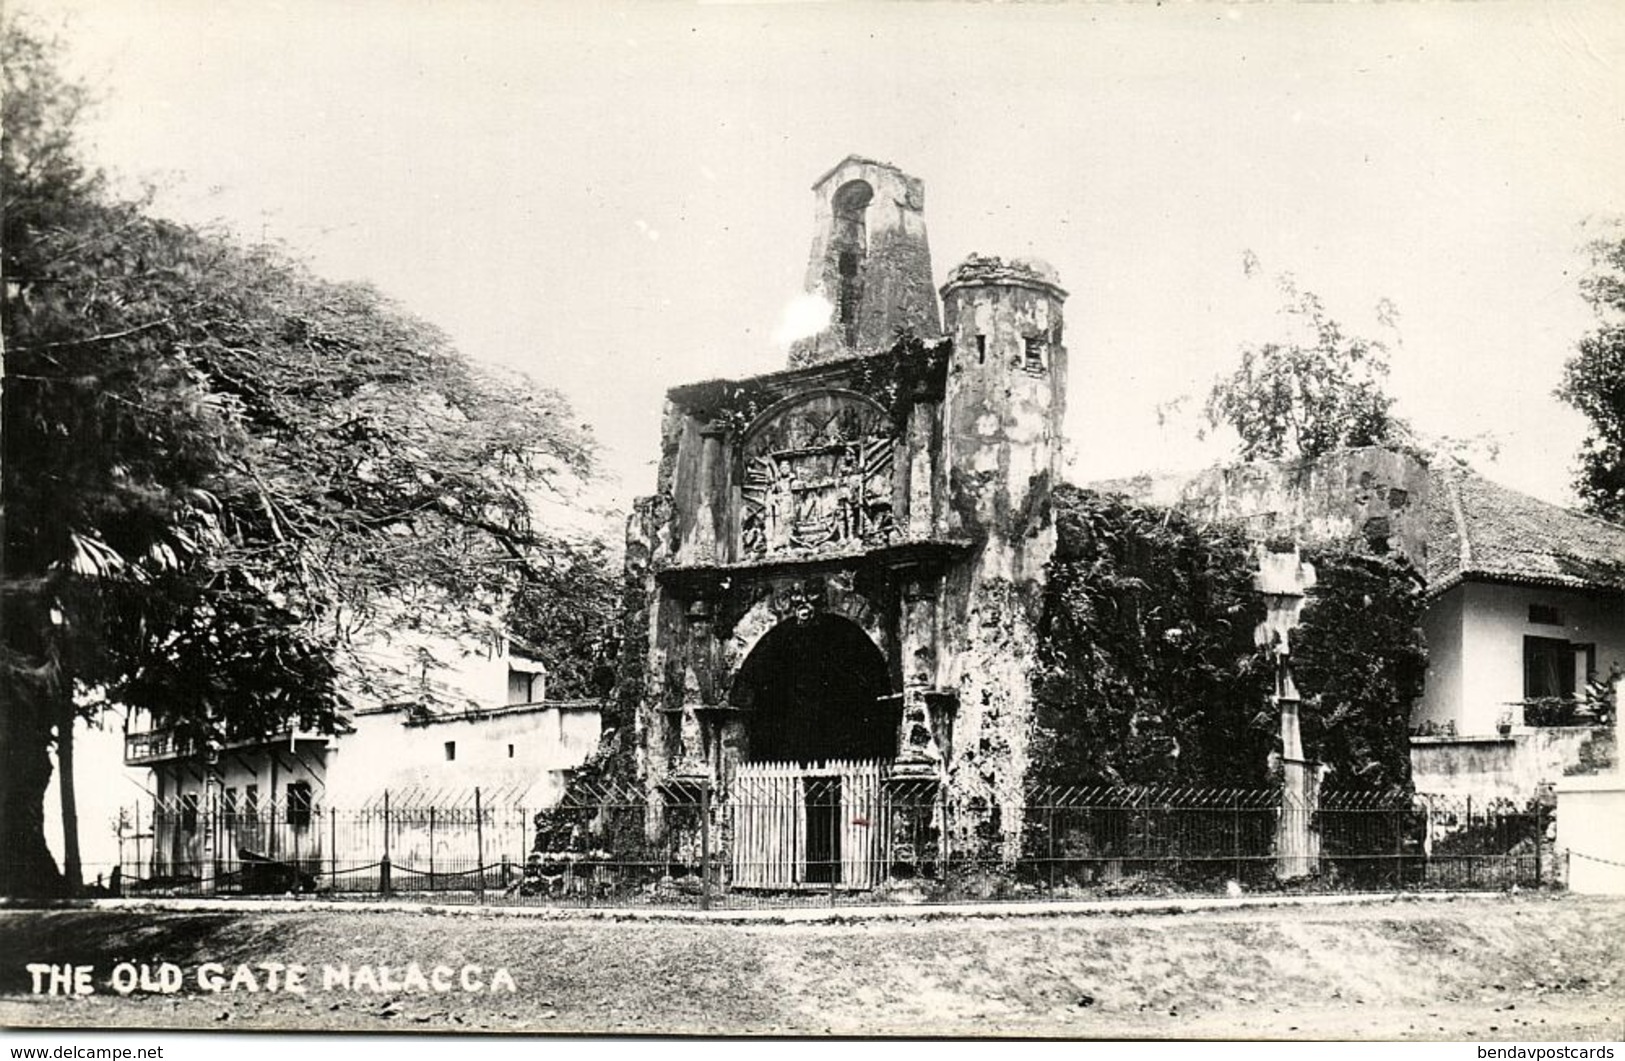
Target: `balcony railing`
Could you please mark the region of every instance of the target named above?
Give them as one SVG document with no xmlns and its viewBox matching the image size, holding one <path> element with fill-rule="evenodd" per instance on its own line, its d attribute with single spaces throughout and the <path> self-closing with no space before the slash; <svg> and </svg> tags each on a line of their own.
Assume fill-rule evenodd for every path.
<svg viewBox="0 0 1625 1061">
<path fill-rule="evenodd" d="M 196 753 L 199 747 L 194 739 L 181 737 L 174 729 L 162 729 L 147 732 L 126 734 L 124 760 L 127 766 L 146 765 L 162 761 L 188 757 Z"/>
</svg>

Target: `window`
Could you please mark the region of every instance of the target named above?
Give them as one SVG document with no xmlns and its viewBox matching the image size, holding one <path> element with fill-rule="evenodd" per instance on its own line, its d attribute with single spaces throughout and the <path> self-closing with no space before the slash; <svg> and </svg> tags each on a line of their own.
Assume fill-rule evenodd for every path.
<svg viewBox="0 0 1625 1061">
<path fill-rule="evenodd" d="M 507 744 L 507 757 L 512 760 L 515 756 L 515 746 L 512 744 Z"/>
<path fill-rule="evenodd" d="M 985 364 L 987 351 L 987 337 L 981 333 L 976 336 L 976 342 L 978 353 L 978 364 Z"/>
<path fill-rule="evenodd" d="M 1562 615 L 1557 608 L 1545 605 L 1531 604 L 1528 611 L 1528 623 L 1539 625 L 1564 626 Z"/>
<path fill-rule="evenodd" d="M 258 784 L 249 784 L 245 786 L 242 809 L 244 816 L 253 819 L 257 819 L 258 813 Z"/>
<path fill-rule="evenodd" d="M 194 833 L 198 830 L 199 807 L 199 797 L 197 793 L 188 793 L 181 796 L 180 811 L 180 829 L 187 833 Z"/>
<path fill-rule="evenodd" d="M 447 741 L 444 745 L 444 755 L 446 761 L 454 761 L 456 757 L 456 741 Z"/>
<path fill-rule="evenodd" d="M 229 829 L 236 825 L 238 802 L 238 790 L 233 787 L 227 787 L 224 791 L 223 813 L 225 826 Z"/>
<path fill-rule="evenodd" d="M 545 672 L 540 671 L 522 670 L 510 666 L 508 680 L 508 705 L 514 705 L 540 702 L 545 699 Z"/>
<path fill-rule="evenodd" d="M 1030 336 L 1025 338 L 1025 355 L 1024 368 L 1031 372 L 1041 372 L 1045 369 L 1048 343 L 1046 338 L 1042 336 Z"/>
<path fill-rule="evenodd" d="M 1524 699 L 1572 697 L 1574 693 L 1572 654 L 1566 641 L 1539 637 L 1524 637 Z"/>
<path fill-rule="evenodd" d="M 310 825 L 313 809 L 312 790 L 309 783 L 301 781 L 289 784 L 286 789 L 287 799 L 287 820 L 289 825 L 295 828 L 306 828 Z"/>
<path fill-rule="evenodd" d="M 1577 644 L 1558 639 L 1526 636 L 1524 640 L 1524 655 L 1525 669 L 1524 696 L 1526 700 L 1550 698 L 1572 699 L 1584 688 L 1595 665 L 1595 645 Z"/>
</svg>

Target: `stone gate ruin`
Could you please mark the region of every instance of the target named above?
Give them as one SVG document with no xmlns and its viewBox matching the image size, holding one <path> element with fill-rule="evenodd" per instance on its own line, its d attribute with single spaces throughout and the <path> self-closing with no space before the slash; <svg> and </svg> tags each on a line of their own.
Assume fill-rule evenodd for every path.
<svg viewBox="0 0 1625 1061">
<path fill-rule="evenodd" d="M 707 785 L 723 800 L 741 783 L 779 785 L 802 810 L 737 839 L 761 849 L 751 863 L 762 887 L 794 886 L 808 876 L 806 850 L 820 850 L 860 887 L 876 879 L 829 850 L 831 842 L 873 851 L 898 849 L 879 832 L 920 835 L 921 823 L 887 810 L 886 792 L 908 787 L 911 806 L 930 806 L 932 790 L 981 809 L 982 825 L 1019 821 L 1032 709 L 1030 680 L 1041 580 L 1056 541 L 1049 496 L 1058 476 L 1066 398 L 1065 291 L 1043 263 L 972 256 L 953 269 L 939 294 L 933 291 L 922 182 L 885 163 L 849 156 L 815 183 L 815 224 L 806 287 L 830 307 L 828 326 L 792 346 L 787 369 L 759 376 L 682 385 L 668 392 L 656 493 L 636 503 L 628 534 L 628 578 L 643 585 L 647 610 L 647 661 L 636 721 L 638 766 L 654 808 L 661 794 Z M 650 832 L 668 827 L 652 812 Z"/>
</svg>

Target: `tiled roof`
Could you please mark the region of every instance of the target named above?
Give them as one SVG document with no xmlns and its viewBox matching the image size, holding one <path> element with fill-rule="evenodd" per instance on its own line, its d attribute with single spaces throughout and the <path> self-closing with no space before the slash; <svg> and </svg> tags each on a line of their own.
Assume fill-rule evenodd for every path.
<svg viewBox="0 0 1625 1061">
<path fill-rule="evenodd" d="M 1546 585 L 1625 589 L 1625 527 L 1577 513 L 1497 485 L 1463 466 L 1432 468 L 1427 513 L 1427 575 L 1430 593 L 1438 593 L 1467 578 Z"/>
</svg>

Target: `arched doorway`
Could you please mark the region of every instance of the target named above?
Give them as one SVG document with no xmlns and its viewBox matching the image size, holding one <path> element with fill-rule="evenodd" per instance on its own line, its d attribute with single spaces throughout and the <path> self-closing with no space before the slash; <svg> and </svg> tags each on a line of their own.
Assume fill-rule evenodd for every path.
<svg viewBox="0 0 1625 1061">
<path fill-rule="evenodd" d="M 732 703 L 743 711 L 745 723 L 744 761 L 738 769 L 731 798 L 734 827 L 734 882 L 741 887 L 784 888 L 840 886 L 861 889 L 877 884 L 882 860 L 881 773 L 895 755 L 900 702 L 891 695 L 887 660 L 860 626 L 841 616 L 818 614 L 783 621 L 762 637 L 741 666 L 733 684 Z"/>
<path fill-rule="evenodd" d="M 852 621 L 836 615 L 817 614 L 802 622 L 792 618 L 777 625 L 760 640 L 741 666 L 732 686 L 731 703 L 744 711 L 747 722 L 746 759 L 752 762 L 817 762 L 831 760 L 891 759 L 896 753 L 898 705 L 891 692 L 886 659 L 868 635 Z"/>
</svg>

